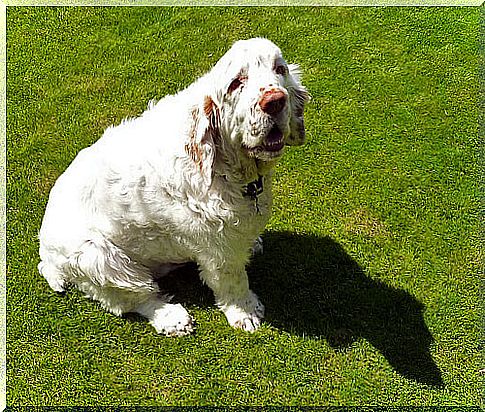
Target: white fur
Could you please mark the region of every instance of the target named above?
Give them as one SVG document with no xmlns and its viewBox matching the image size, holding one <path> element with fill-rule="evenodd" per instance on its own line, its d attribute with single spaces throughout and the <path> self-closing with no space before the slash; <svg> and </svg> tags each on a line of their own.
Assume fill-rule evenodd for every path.
<svg viewBox="0 0 485 412">
<path fill-rule="evenodd" d="M 126 120 L 116 127 L 108 128 L 96 143 L 80 152 L 52 189 L 40 233 L 40 257 L 39 270 L 54 291 L 62 292 L 68 283 L 74 285 L 114 314 L 136 312 L 146 317 L 159 333 L 181 335 L 192 332 L 193 320 L 182 306 L 168 303 L 169 298 L 161 295 L 151 270 L 164 264 L 167 269 L 189 261 L 197 262 L 202 280 L 213 290 L 217 304 L 224 312 L 231 325 L 250 331 L 259 327 L 265 309 L 249 287 L 245 267 L 254 244 L 259 251 L 258 236 L 263 230 L 271 211 L 271 177 L 273 166 L 283 150 L 266 150 L 268 146 L 263 147 L 273 127 L 286 144 L 302 144 L 304 139 L 303 106 L 308 97 L 300 82 L 296 65 L 287 67 L 279 49 L 270 41 L 260 38 L 236 42 L 211 71 L 183 91 L 153 104 L 138 118 Z M 267 90 L 283 92 L 287 99 L 285 107 L 275 115 L 264 113 L 260 101 Z M 246 185 L 263 175 L 264 191 L 255 200 L 243 194 Z"/>
</svg>

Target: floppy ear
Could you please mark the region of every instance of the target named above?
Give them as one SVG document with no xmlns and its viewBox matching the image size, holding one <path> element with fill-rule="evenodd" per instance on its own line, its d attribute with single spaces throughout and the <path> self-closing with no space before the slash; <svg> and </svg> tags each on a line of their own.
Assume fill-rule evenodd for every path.
<svg viewBox="0 0 485 412">
<path fill-rule="evenodd" d="M 309 95 L 305 87 L 300 83 L 300 75 L 301 73 L 297 65 L 288 65 L 289 73 L 288 80 L 289 82 L 287 88 L 289 94 L 290 110 L 290 134 L 285 143 L 288 145 L 302 145 L 305 141 L 304 112 L 304 106 L 310 99 Z"/>
<path fill-rule="evenodd" d="M 187 154 L 194 163 L 203 180 L 204 184 L 208 187 L 211 185 L 213 176 L 213 167 L 215 158 L 217 141 L 219 140 L 219 110 L 210 96 L 205 96 L 203 104 L 194 106 L 191 113 L 192 119 L 192 124 L 190 129 L 187 143 L 185 145 L 185 150 Z"/>
</svg>

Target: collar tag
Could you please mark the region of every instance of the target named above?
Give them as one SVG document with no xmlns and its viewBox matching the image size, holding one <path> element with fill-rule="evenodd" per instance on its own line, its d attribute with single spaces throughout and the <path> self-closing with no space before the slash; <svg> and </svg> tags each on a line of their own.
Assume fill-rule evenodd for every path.
<svg viewBox="0 0 485 412">
<path fill-rule="evenodd" d="M 254 181 L 247 184 L 243 193 L 244 196 L 249 196 L 251 199 L 256 201 L 259 194 L 260 195 L 263 191 L 263 176 L 259 175 L 257 180 Z"/>
</svg>

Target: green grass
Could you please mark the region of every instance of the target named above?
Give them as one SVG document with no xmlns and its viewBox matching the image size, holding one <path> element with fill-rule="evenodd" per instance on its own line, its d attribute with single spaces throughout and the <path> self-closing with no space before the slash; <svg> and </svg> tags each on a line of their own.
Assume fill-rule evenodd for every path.
<svg viewBox="0 0 485 412">
<path fill-rule="evenodd" d="M 481 10 L 476 8 L 45 8 L 7 8 L 7 217 L 8 405 L 480 405 L 483 384 L 480 331 L 479 165 L 478 138 L 478 29 Z M 267 306 L 267 322 L 255 335 L 233 330 L 212 304 L 212 295 L 190 271 L 173 281 L 172 289 L 198 321 L 196 335 L 175 339 L 158 336 L 146 322 L 134 316 L 117 319 L 75 291 L 57 296 L 37 272 L 37 234 L 51 186 L 80 150 L 95 141 L 107 126 L 141 113 L 149 100 L 180 90 L 208 70 L 235 40 L 255 36 L 268 37 L 281 47 L 288 61 L 301 63 L 303 79 L 313 98 L 306 112 L 308 145 L 289 149 L 276 170 L 274 212 L 265 234 L 265 253 L 248 266 L 251 285 Z"/>
</svg>

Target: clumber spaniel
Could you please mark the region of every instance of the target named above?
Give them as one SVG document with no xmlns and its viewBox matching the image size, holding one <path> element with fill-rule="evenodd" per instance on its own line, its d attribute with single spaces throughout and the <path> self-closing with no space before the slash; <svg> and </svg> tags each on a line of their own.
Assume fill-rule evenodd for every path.
<svg viewBox="0 0 485 412">
<path fill-rule="evenodd" d="M 184 90 L 150 105 L 140 117 L 123 121 L 120 125 L 108 128 L 96 143 L 81 151 L 55 184 L 51 192 L 40 232 L 40 271 L 54 291 L 64 291 L 68 284 L 72 284 L 116 315 L 134 311 L 147 318 L 159 333 L 175 336 L 191 333 L 194 321 L 180 304 L 171 304 L 169 297 L 161 295 L 154 273 L 163 274 L 185 262 L 196 262 L 200 270 L 200 277 L 214 292 L 216 303 L 232 326 L 248 331 L 256 330 L 263 318 L 264 308 L 257 297 L 249 288 L 245 267 L 270 215 L 272 170 L 285 145 L 298 145 L 304 142 L 303 108 L 309 96 L 300 82 L 298 66 L 286 64 L 278 47 L 268 40 L 257 38 L 236 42 L 211 71 Z"/>
</svg>

